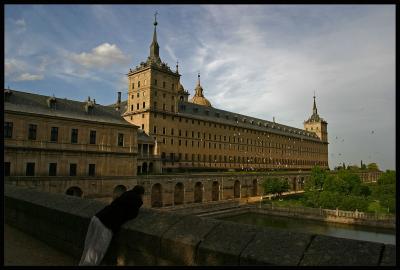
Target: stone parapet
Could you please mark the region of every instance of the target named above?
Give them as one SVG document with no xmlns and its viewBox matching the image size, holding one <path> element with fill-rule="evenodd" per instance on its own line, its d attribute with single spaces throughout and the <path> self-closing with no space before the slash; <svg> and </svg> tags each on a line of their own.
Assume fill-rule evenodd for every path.
<svg viewBox="0 0 400 270">
<path fill-rule="evenodd" d="M 362 265 L 366 266 L 395 265 L 395 246 L 377 243 L 291 232 L 270 228 L 260 228 L 248 225 L 188 215 L 177 214 L 153 209 L 142 208 L 137 218 L 124 224 L 119 233 L 113 238 L 103 264 L 112 265 L 316 265 Z M 12 186 L 5 184 L 5 222 L 24 231 L 79 260 L 82 251 L 86 233 L 91 217 L 107 204 L 102 202 Z"/>
</svg>

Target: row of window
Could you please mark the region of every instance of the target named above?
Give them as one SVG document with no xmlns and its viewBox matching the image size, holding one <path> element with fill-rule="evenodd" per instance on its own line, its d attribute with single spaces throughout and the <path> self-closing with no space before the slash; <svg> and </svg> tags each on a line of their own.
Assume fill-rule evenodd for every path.
<svg viewBox="0 0 400 270">
<path fill-rule="evenodd" d="M 287 154 L 286 153 L 290 154 L 291 153 L 296 154 L 296 152 L 308 154 L 308 153 L 326 153 L 323 150 L 319 151 L 316 149 L 308 148 L 306 147 L 292 148 L 292 150 L 284 150 L 278 146 L 280 144 L 275 144 L 275 146 L 271 146 L 259 147 L 258 148 L 251 146 L 243 144 L 240 145 L 223 143 L 225 144 L 218 143 L 214 143 L 208 142 L 208 148 L 211 149 L 213 148 L 216 149 L 218 144 L 218 149 L 222 149 L 242 150 L 251 151 L 264 152 L 264 148 L 266 151 L 268 147 L 268 153 L 274 152 L 277 153 Z M 197 144 L 193 141 L 191 141 L 191 146 L 194 147 L 197 145 L 197 147 L 200 148 L 200 141 L 197 141 Z M 182 140 L 178 139 L 178 146 L 182 146 Z M 163 138 L 162 141 L 163 144 L 167 144 L 166 138 Z M 174 145 L 174 140 L 172 137 L 169 144 Z M 206 149 L 207 144 L 204 140 L 203 144 L 203 148 Z M 188 142 L 189 141 L 185 140 L 185 146 L 188 147 Z"/>
<path fill-rule="evenodd" d="M 5 122 L 4 127 L 4 137 L 7 138 L 12 138 L 13 132 L 13 122 Z M 28 131 L 28 139 L 31 140 L 36 140 L 37 138 L 37 125 L 35 124 L 29 124 Z M 50 142 L 58 142 L 59 138 L 59 127 L 51 127 L 50 130 Z M 78 143 L 78 129 L 72 127 L 71 131 L 70 142 L 73 143 Z M 96 144 L 96 136 L 97 132 L 94 130 L 90 130 L 89 140 L 89 144 Z M 119 146 L 123 146 L 124 144 L 124 134 L 120 133 L 118 133 L 117 145 Z"/>
<path fill-rule="evenodd" d="M 146 95 L 146 92 L 148 91 L 143 90 L 145 91 L 141 91 L 143 97 L 147 96 Z M 141 97 L 140 96 L 140 92 L 139 89 L 136 93 L 137 98 Z M 158 93 L 155 89 L 154 93 L 154 97 L 157 97 L 158 95 Z M 175 96 L 173 95 L 171 95 L 172 102 L 173 101 L 175 100 Z M 166 93 L 163 93 L 163 98 L 166 98 Z M 131 97 L 131 99 L 134 99 L 134 94 L 132 94 Z"/>
<path fill-rule="evenodd" d="M 239 119 L 239 116 L 230 116 L 226 114 L 224 118 L 227 120 L 232 120 L 238 124 L 239 122 L 248 123 L 252 125 L 256 125 L 260 127 L 271 128 L 281 130 L 285 132 L 302 135 L 310 136 L 314 137 L 317 136 L 313 133 L 306 132 L 306 131 L 295 128 L 288 127 L 284 126 L 274 123 L 263 122 L 251 119 L 249 121 L 247 118 L 243 118 Z M 192 107 L 192 112 L 196 114 L 199 112 L 199 108 L 195 107 L 193 109 Z M 215 112 L 214 115 L 216 118 L 220 118 L 221 114 L 220 112 Z M 187 110 L 186 109 L 186 105 L 182 104 L 181 104 L 180 109 L 183 111 Z M 209 116 L 211 112 L 207 109 L 204 110 L 205 115 Z"/>
<path fill-rule="evenodd" d="M 177 156 L 176 153 L 171 153 L 170 152 L 168 156 L 164 151 L 161 155 L 162 160 L 167 161 L 188 161 L 211 162 L 217 162 L 240 163 L 252 163 L 265 164 L 284 165 L 288 164 L 289 165 L 328 165 L 328 161 L 299 160 L 275 158 L 261 158 L 257 157 L 249 158 L 251 157 L 230 156 L 216 155 L 186 154 L 178 153 Z"/>
<path fill-rule="evenodd" d="M 140 80 L 139 82 L 138 80 L 136 84 L 138 89 L 139 87 L 140 89 L 141 84 Z M 166 88 L 167 84 L 164 80 L 161 87 Z M 175 86 L 172 82 L 171 86 L 171 90 L 174 90 L 175 88 Z M 156 78 L 154 81 L 154 85 L 157 86 L 158 84 L 158 82 Z M 132 83 L 132 89 L 135 89 L 135 83 Z M 144 85 L 147 85 L 147 80 L 144 80 Z"/>
<path fill-rule="evenodd" d="M 213 123 L 209 121 L 195 120 L 196 119 L 185 118 L 174 116 L 168 116 L 164 113 L 162 113 L 162 119 L 166 119 L 170 117 L 172 121 L 174 121 L 176 117 L 180 123 L 184 119 L 186 123 L 192 122 L 190 123 L 194 124 L 197 122 L 198 125 L 204 124 L 202 125 L 216 128 L 225 129 L 231 130 L 239 132 L 238 135 L 240 135 L 240 132 L 248 134 L 252 134 L 262 136 L 270 136 L 264 131 L 258 131 L 253 129 L 249 129 L 236 126 L 228 125 Z M 285 136 L 283 135 L 276 134 L 272 135 L 273 137 L 286 140 L 287 141 L 303 141 L 303 138 Z M 319 142 L 315 141 L 311 141 L 307 140 L 308 143 L 315 144 L 320 144 Z M 154 118 L 157 118 L 158 114 L 159 113 L 154 112 Z"/>
<path fill-rule="evenodd" d="M 225 144 L 218 143 L 220 150 L 223 144 L 225 150 L 229 145 L 229 149 L 231 148 L 233 143 L 233 148 L 243 149 L 244 150 L 246 146 L 249 151 L 249 146 L 253 149 L 259 149 L 259 152 L 264 152 L 264 149 L 268 148 L 279 149 L 283 149 L 281 150 L 289 153 L 294 152 L 299 152 L 322 153 L 326 153 L 326 149 L 319 147 L 320 148 L 302 147 L 290 146 L 285 144 L 266 142 L 256 143 L 250 142 L 250 144 L 248 139 L 247 144 L 243 143 L 243 139 L 240 140 L 235 138 L 234 137 L 232 143 L 229 136 L 229 142 L 227 142 L 225 137 L 224 139 Z M 202 144 L 204 149 L 208 146 L 211 150 L 213 145 L 215 150 L 218 144 L 210 140 L 207 145 L 207 140 L 204 140 Z M 174 146 L 174 138 L 170 138 L 170 144 Z M 182 140 L 178 138 L 178 145 L 181 146 L 182 144 Z M 167 138 L 162 139 L 163 144 L 167 144 Z M 191 146 L 193 147 L 196 145 L 194 141 L 191 141 Z M 185 146 L 188 147 L 188 142 L 189 141 L 185 140 Z M 200 147 L 200 142 L 198 139 L 197 143 L 197 147 Z M 165 128 L 163 128 L 163 135 L 165 135 Z M 153 130 L 156 134 L 156 130 L 155 126 Z M 213 140 L 217 140 L 215 135 Z M 174 135 L 172 131 L 172 136 Z M 192 134 L 193 137 L 193 131 Z"/>
<path fill-rule="evenodd" d="M 153 108 L 154 110 L 158 110 L 157 103 L 158 102 L 154 102 L 153 104 Z M 166 111 L 166 105 L 167 104 L 163 103 L 162 110 L 165 111 Z M 140 103 L 137 103 L 136 106 L 136 110 L 139 110 L 140 108 Z M 175 110 L 175 105 L 171 105 L 171 111 L 174 112 Z M 144 101 L 142 104 L 142 109 L 145 109 L 146 107 L 146 105 Z M 134 106 L 132 103 L 131 107 L 131 111 L 134 111 Z"/>
<path fill-rule="evenodd" d="M 30 162 L 26 163 L 26 176 L 35 176 L 35 163 L 33 162 Z M 49 163 L 48 171 L 48 175 L 51 176 L 57 176 L 57 163 Z M 77 174 L 77 164 L 71 163 L 69 169 L 69 176 L 76 176 Z M 88 167 L 88 176 L 95 176 L 96 172 L 96 164 L 89 164 Z M 5 176 L 10 176 L 11 168 L 11 162 L 4 162 L 5 174 Z"/>
</svg>

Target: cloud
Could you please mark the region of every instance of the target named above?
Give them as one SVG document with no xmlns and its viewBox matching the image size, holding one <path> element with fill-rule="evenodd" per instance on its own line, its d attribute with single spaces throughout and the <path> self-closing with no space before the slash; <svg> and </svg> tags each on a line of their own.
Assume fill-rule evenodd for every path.
<svg viewBox="0 0 400 270">
<path fill-rule="evenodd" d="M 42 58 L 42 61 L 36 67 L 35 63 L 31 63 L 18 59 L 13 58 L 9 59 L 5 59 L 5 65 L 4 63 L 5 71 L 4 69 L 5 79 L 16 82 L 21 81 L 28 81 L 43 80 L 44 76 L 43 74 L 45 70 L 47 63 L 47 58 Z"/>
<path fill-rule="evenodd" d="M 27 27 L 26 26 L 25 20 L 23 19 L 18 19 L 20 20 L 16 20 L 15 24 L 20 27 L 23 28 Z"/>
<path fill-rule="evenodd" d="M 127 62 L 127 57 L 123 53 L 115 44 L 104 43 L 94 48 L 89 53 L 83 52 L 79 54 L 73 53 L 70 54 L 70 57 L 74 62 L 87 68 L 93 68 L 102 67 L 100 68 L 108 67 L 114 64 Z"/>
<path fill-rule="evenodd" d="M 28 81 L 43 80 L 44 76 L 42 75 L 36 75 L 28 73 L 24 73 L 20 75 L 13 80 L 16 81 Z"/>
<path fill-rule="evenodd" d="M 186 60 L 187 70 L 193 73 L 201 70 L 203 87 L 205 95 L 215 107 L 269 120 L 274 116 L 278 122 L 303 129 L 303 121 L 311 115 L 313 90 L 316 90 L 317 104 L 320 115 L 328 121 L 330 138 L 335 138 L 337 134 L 345 138 L 345 142 L 340 143 L 330 139 L 329 152 L 337 155 L 330 159 L 331 166 L 341 160 L 346 162 L 359 163 L 360 159 L 372 156 L 368 162 L 380 160 L 384 168 L 394 168 L 394 154 L 390 151 L 389 142 L 394 146 L 394 128 L 395 66 L 394 11 L 387 8 L 367 9 L 323 8 L 311 11 L 301 8 L 307 14 L 299 15 L 300 11 L 294 7 L 287 10 L 265 7 L 249 12 L 252 7 L 240 8 L 229 6 L 206 6 L 204 17 L 210 18 L 200 23 L 195 36 L 200 40 L 190 48 L 194 55 Z M 387 135 L 381 134 L 379 141 L 377 136 L 372 136 L 367 140 L 364 133 L 373 128 L 379 130 L 388 130 Z M 386 157 L 371 154 L 377 149 L 386 149 L 388 153 Z M 322 12 L 324 20 L 317 12 Z"/>
<path fill-rule="evenodd" d="M 21 71 L 27 68 L 27 64 L 23 61 L 16 59 L 12 58 L 10 59 L 5 59 L 5 65 L 4 63 L 5 73 L 5 77 L 11 76 L 11 75 Z"/>
<path fill-rule="evenodd" d="M 168 53 L 171 59 L 177 59 L 177 58 L 176 54 L 175 54 L 173 49 L 167 44 L 165 45 L 165 49 Z"/>
<path fill-rule="evenodd" d="M 15 25 L 17 26 L 17 30 L 16 31 L 17 33 L 21 33 L 25 31 L 26 29 L 26 23 L 24 19 L 22 18 L 23 19 L 19 19 L 15 21 Z"/>
</svg>

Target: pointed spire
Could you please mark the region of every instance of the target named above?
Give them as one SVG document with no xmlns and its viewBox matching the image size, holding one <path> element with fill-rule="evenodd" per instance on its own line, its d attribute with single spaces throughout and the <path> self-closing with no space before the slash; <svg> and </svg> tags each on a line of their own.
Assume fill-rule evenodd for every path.
<svg viewBox="0 0 400 270">
<path fill-rule="evenodd" d="M 153 38 L 152 42 L 150 46 L 150 58 L 154 59 L 155 60 L 159 59 L 159 46 L 157 40 L 156 26 L 158 25 L 156 15 L 157 17 L 158 12 L 155 12 L 154 16 L 155 18 L 153 25 L 154 23 L 154 29 Z"/>
<path fill-rule="evenodd" d="M 313 95 L 314 100 L 313 107 L 313 114 L 317 115 L 317 110 L 315 98 L 315 90 L 314 92 L 314 97 Z"/>
<path fill-rule="evenodd" d="M 157 10 L 154 15 L 155 19 L 153 25 L 154 23 L 154 28 L 153 39 L 153 43 L 157 43 L 157 40 L 156 27 L 158 23 L 157 24 L 157 19 L 156 17 L 158 13 Z"/>
<path fill-rule="evenodd" d="M 200 87 L 200 72 L 198 72 L 198 84 Z"/>
<path fill-rule="evenodd" d="M 179 63 L 177 59 L 176 66 L 176 73 L 178 73 L 178 63 Z"/>
</svg>

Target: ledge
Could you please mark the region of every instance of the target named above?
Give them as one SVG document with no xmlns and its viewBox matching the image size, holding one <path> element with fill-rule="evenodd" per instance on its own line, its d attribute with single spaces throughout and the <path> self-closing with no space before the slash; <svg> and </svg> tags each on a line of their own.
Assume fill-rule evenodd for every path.
<svg viewBox="0 0 400 270">
<path fill-rule="evenodd" d="M 291 232 L 269 228 L 261 228 L 254 226 L 194 216 L 171 213 L 153 209 L 141 208 L 137 218 L 124 224 L 118 234 L 113 239 L 102 264 L 109 265 L 316 265 L 361 265 L 366 266 L 395 265 L 395 246 L 370 242 Z M 82 252 L 86 233 L 91 217 L 107 204 L 102 202 L 58 194 L 47 193 L 5 184 L 5 222 L 22 230 L 58 249 L 73 256 L 78 263 Z"/>
</svg>

